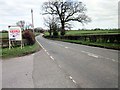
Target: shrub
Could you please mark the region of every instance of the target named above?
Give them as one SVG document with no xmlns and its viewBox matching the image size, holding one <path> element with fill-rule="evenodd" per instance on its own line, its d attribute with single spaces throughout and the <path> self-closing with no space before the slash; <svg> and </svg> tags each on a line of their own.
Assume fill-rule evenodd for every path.
<svg viewBox="0 0 120 90">
<path fill-rule="evenodd" d="M 61 31 L 61 35 L 64 36 L 65 35 L 65 31 Z"/>
<path fill-rule="evenodd" d="M 24 30 L 22 34 L 23 39 L 26 39 L 27 41 L 28 46 L 29 45 L 33 45 L 35 42 L 35 36 L 31 30 Z"/>
<path fill-rule="evenodd" d="M 38 32 L 43 33 L 44 33 L 44 30 L 41 30 Z"/>
<path fill-rule="evenodd" d="M 58 36 L 58 31 L 54 31 L 53 33 L 53 37 L 54 35 L 55 37 Z"/>
<path fill-rule="evenodd" d="M 4 33 L 8 33 L 8 31 L 7 30 L 3 30 L 0 32 Z"/>
</svg>

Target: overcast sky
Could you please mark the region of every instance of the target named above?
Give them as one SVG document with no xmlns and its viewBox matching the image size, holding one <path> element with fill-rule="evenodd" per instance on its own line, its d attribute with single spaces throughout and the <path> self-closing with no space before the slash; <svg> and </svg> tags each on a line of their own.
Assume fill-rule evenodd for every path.
<svg viewBox="0 0 120 90">
<path fill-rule="evenodd" d="M 34 15 L 34 23 L 35 27 L 41 27 L 45 28 L 44 23 L 43 16 L 39 13 L 41 13 L 41 6 L 43 2 L 48 1 L 48 0 L 16 0 L 0 0 L 0 30 L 5 29 L 7 29 L 8 25 L 15 25 L 16 22 L 21 20 L 25 20 L 27 23 L 31 23 L 31 9 L 33 9 Z M 87 15 L 92 18 L 92 22 L 84 26 L 86 28 L 118 28 L 118 1 L 120 0 L 79 0 L 77 1 L 81 1 L 86 5 L 87 11 Z M 81 24 L 80 23 L 76 23 L 73 25 L 73 29 L 76 29 L 83 28 Z M 75 0 L 71 0 L 73 1 Z"/>
</svg>

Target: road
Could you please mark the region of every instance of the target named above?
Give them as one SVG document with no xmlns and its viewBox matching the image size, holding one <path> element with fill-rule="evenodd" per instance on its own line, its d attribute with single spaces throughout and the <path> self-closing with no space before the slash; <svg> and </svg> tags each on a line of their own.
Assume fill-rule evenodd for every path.
<svg viewBox="0 0 120 90">
<path fill-rule="evenodd" d="M 37 40 L 42 46 L 48 56 L 50 56 L 53 61 L 55 61 L 58 66 L 63 70 L 65 74 L 69 76 L 70 79 L 73 79 L 71 80 L 82 88 L 117 88 L 118 86 L 118 51 L 116 50 L 106 49 L 95 47 L 88 46 L 75 44 L 58 41 L 49 40 L 44 38 L 40 35 L 41 36 L 36 37 Z"/>
<path fill-rule="evenodd" d="M 11 58 L 7 60 L 3 60 L 2 63 L 2 88 L 34 88 L 33 77 L 32 79 L 33 64 L 33 55 L 30 55 L 22 57 Z M 5 90 L 7 89 L 2 89 Z"/>
<path fill-rule="evenodd" d="M 12 89 L 13 90 L 13 88 L 75 88 L 79 87 L 74 83 L 73 83 L 71 79 L 65 74 L 61 68 L 59 68 L 57 64 L 53 61 L 52 60 L 42 48 L 41 50 L 35 53 L 28 55 L 20 57 L 5 59 L 7 60 L 0 60 L 0 82 L 0 88 L 2 87 L 3 89 L 1 90 L 7 90 L 4 88 L 12 88 Z"/>
</svg>

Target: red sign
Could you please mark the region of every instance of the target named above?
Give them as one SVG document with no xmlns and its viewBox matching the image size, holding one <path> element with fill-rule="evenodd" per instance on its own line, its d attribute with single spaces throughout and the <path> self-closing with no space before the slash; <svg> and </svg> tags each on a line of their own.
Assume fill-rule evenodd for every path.
<svg viewBox="0 0 120 90">
<path fill-rule="evenodd" d="M 21 29 L 20 27 L 11 27 L 13 26 L 9 27 L 9 40 L 22 40 L 22 36 Z"/>
<path fill-rule="evenodd" d="M 19 30 L 10 30 L 10 33 L 19 33 L 21 31 Z"/>
</svg>

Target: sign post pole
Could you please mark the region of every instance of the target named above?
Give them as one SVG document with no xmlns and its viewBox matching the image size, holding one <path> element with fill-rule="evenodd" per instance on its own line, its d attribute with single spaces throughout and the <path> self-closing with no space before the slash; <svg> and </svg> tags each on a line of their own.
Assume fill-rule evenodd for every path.
<svg viewBox="0 0 120 90">
<path fill-rule="evenodd" d="M 11 41 L 9 39 L 9 49 L 11 49 Z"/>
<path fill-rule="evenodd" d="M 22 39 L 21 41 L 21 50 L 22 48 Z"/>
<path fill-rule="evenodd" d="M 34 25 L 33 14 L 33 9 L 31 9 L 31 14 L 32 20 L 33 32 L 34 34 Z"/>
<path fill-rule="evenodd" d="M 11 49 L 11 42 L 9 38 L 9 49 Z M 10 31 L 10 26 L 8 26 L 8 28 Z M 9 30 L 8 32 L 9 34 Z M 9 35 L 8 34 L 8 36 L 9 36 Z"/>
</svg>

